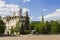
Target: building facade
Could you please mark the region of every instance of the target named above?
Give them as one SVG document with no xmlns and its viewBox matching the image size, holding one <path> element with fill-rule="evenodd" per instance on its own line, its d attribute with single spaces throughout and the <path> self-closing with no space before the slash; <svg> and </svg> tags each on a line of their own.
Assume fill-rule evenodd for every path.
<svg viewBox="0 0 60 40">
<path fill-rule="evenodd" d="M 5 34 L 10 34 L 10 31 L 11 27 L 15 28 L 16 27 L 16 23 L 19 22 L 19 27 L 23 28 L 21 27 L 23 27 L 27 30 L 29 30 L 29 19 L 30 19 L 28 15 L 28 11 L 25 12 L 25 16 L 22 16 L 22 9 L 20 9 L 18 13 L 18 15 L 17 17 L 14 11 L 13 16 L 7 16 L 3 18 L 3 20 L 6 24 L 6 27 Z"/>
</svg>

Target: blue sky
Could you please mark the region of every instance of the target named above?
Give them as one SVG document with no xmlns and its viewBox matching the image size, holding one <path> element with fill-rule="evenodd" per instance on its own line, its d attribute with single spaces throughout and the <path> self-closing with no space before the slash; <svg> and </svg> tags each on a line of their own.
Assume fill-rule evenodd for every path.
<svg viewBox="0 0 60 40">
<path fill-rule="evenodd" d="M 38 19 L 39 18 L 41 19 L 42 11 L 44 11 L 44 17 L 46 17 L 48 21 L 49 20 L 48 18 L 51 18 L 51 17 L 48 17 L 48 18 L 46 16 L 48 16 L 48 15 L 50 16 L 50 15 L 54 15 L 54 14 L 60 13 L 58 12 L 56 13 L 56 10 L 60 11 L 60 0 L 2 0 L 6 2 L 6 4 L 16 4 L 16 5 L 20 5 L 21 6 L 21 8 L 28 8 L 30 10 L 29 15 L 32 19 L 30 19 L 35 21 L 35 20 L 40 20 Z M 54 18 L 55 20 L 56 18 Z M 60 18 L 60 16 L 59 17 Z M 44 11 L 45 10 L 45 11 Z M 57 15 L 58 16 L 58 15 Z M 54 17 L 55 17 L 55 16 Z M 53 18 L 52 18 L 53 19 Z"/>
</svg>

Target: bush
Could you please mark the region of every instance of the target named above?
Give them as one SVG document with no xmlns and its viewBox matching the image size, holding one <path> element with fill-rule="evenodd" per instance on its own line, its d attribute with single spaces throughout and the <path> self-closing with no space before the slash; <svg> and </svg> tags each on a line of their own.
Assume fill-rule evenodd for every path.
<svg viewBox="0 0 60 40">
<path fill-rule="evenodd" d="M 30 30 L 24 30 L 25 35 L 26 34 L 30 33 Z"/>
</svg>

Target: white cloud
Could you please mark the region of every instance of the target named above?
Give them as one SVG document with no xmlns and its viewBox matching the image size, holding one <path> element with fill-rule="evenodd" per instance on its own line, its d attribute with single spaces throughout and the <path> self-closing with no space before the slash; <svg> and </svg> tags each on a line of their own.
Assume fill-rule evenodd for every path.
<svg viewBox="0 0 60 40">
<path fill-rule="evenodd" d="M 34 17 L 30 17 L 31 21 L 33 18 Z"/>
<path fill-rule="evenodd" d="M 5 1 L 0 0 L 0 7 L 5 6 Z"/>
<path fill-rule="evenodd" d="M 12 15 L 12 14 L 14 11 L 17 12 L 19 8 L 19 5 L 11 4 L 6 4 L 5 1 L 0 0 L 0 15 L 4 16 L 8 15 Z"/>
<path fill-rule="evenodd" d="M 56 11 L 60 11 L 60 9 L 56 9 Z"/>
<path fill-rule="evenodd" d="M 24 3 L 32 1 L 30 0 L 23 0 Z"/>
<path fill-rule="evenodd" d="M 34 18 L 33 16 L 29 16 L 31 22 L 32 20 L 33 22 Z"/>
<path fill-rule="evenodd" d="M 47 11 L 47 9 L 43 9 L 43 11 Z"/>
<path fill-rule="evenodd" d="M 60 9 L 56 9 L 56 11 L 50 14 L 44 16 L 45 21 L 48 20 L 48 21 L 52 20 L 56 20 L 60 19 Z M 41 20 L 42 17 L 37 17 Z"/>
<path fill-rule="evenodd" d="M 22 10 L 23 12 L 23 14 L 24 16 L 26 11 L 30 12 L 31 11 L 27 8 L 23 8 Z"/>
<path fill-rule="evenodd" d="M 31 11 L 27 8 L 23 8 L 22 11 L 24 12 L 28 11 L 29 12 Z"/>
</svg>

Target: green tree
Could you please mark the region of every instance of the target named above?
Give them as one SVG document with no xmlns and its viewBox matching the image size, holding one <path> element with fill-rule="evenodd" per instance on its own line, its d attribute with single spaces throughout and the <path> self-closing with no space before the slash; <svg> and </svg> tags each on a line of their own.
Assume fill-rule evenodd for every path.
<svg viewBox="0 0 60 40">
<path fill-rule="evenodd" d="M 16 25 L 15 30 L 16 34 L 19 33 L 20 35 L 20 31 L 19 22 L 17 22 Z"/>
<path fill-rule="evenodd" d="M 40 22 L 33 22 L 29 24 L 31 25 L 30 26 L 31 30 L 34 30 L 35 26 L 36 28 Z"/>
<path fill-rule="evenodd" d="M 52 33 L 51 32 L 51 26 L 50 22 L 46 21 L 47 33 L 48 34 Z"/>
<path fill-rule="evenodd" d="M 58 22 L 56 21 L 51 21 L 51 32 L 52 34 L 56 34 L 57 32 Z"/>
<path fill-rule="evenodd" d="M 41 22 L 37 24 L 35 24 L 35 28 L 34 29 L 41 34 L 46 34 L 47 32 L 47 28 L 45 23 Z"/>
<path fill-rule="evenodd" d="M 11 35 L 15 34 L 14 33 L 13 25 L 10 30 Z"/>
<path fill-rule="evenodd" d="M 40 33 L 42 34 L 46 34 L 47 32 L 47 30 L 46 23 L 41 22 L 39 28 L 40 26 L 40 31 L 41 29 Z"/>
<path fill-rule="evenodd" d="M 4 34 L 6 26 L 6 25 L 3 21 L 0 15 L 0 35 L 3 33 Z"/>
<path fill-rule="evenodd" d="M 23 27 L 20 27 L 20 33 L 22 34 L 26 34 L 30 33 L 30 30 L 25 28 L 23 25 L 24 24 L 20 25 Z"/>
<path fill-rule="evenodd" d="M 34 24 L 36 23 L 30 23 L 30 26 L 31 30 L 34 30 L 35 25 Z"/>
<path fill-rule="evenodd" d="M 60 32 L 60 23 L 57 21 L 49 21 L 51 22 L 45 21 L 47 22 L 43 22 L 37 23 L 38 22 L 33 22 L 30 24 L 31 30 L 35 30 L 41 34 L 59 34 Z"/>
<path fill-rule="evenodd" d="M 33 31 L 31 30 L 37 30 L 35 31 L 39 33 L 39 23 L 41 22 L 36 21 L 35 22 L 31 22 L 30 24 L 31 32 Z"/>
<path fill-rule="evenodd" d="M 38 31 L 39 33 L 40 29 L 38 25 L 37 23 L 34 28 L 34 31 L 35 29 L 37 33 Z"/>
<path fill-rule="evenodd" d="M 60 34 L 60 23 L 57 23 L 58 27 L 57 25 L 57 34 Z"/>
</svg>

